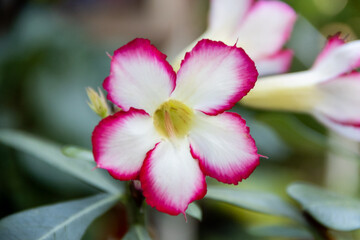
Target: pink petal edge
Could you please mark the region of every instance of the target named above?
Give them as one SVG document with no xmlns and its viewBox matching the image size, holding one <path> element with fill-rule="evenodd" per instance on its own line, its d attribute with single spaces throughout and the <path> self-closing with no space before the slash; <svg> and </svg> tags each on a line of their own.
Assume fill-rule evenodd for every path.
<svg viewBox="0 0 360 240">
<path fill-rule="evenodd" d="M 293 29 L 295 23 L 297 18 L 297 15 L 294 9 L 284 2 L 275 0 L 262 0 L 255 2 L 248 12 L 239 26 L 241 29 L 241 25 L 245 23 L 247 21 L 247 17 L 252 15 L 253 14 L 258 14 L 256 13 L 259 9 L 263 8 L 267 9 L 271 7 L 276 7 L 277 11 L 278 10 L 277 14 L 282 14 L 283 17 L 287 16 L 286 17 L 287 24 L 284 28 L 284 31 L 281 33 L 282 37 L 279 42 L 275 45 L 273 47 L 273 54 L 275 54 L 282 49 L 285 43 L 290 39 Z M 265 28 L 268 23 L 264 23 Z M 256 62 L 259 59 L 255 59 Z M 262 57 L 266 57 L 268 56 L 264 56 Z M 261 28 L 260 30 L 257 31 L 261 31 Z"/>
<path fill-rule="evenodd" d="M 155 193 L 157 191 L 152 184 L 147 181 L 147 172 L 149 172 L 150 165 L 150 161 L 153 153 L 159 143 L 154 147 L 154 148 L 147 153 L 144 163 L 141 169 L 140 176 L 140 180 L 143 191 L 144 196 L 147 204 L 154 208 L 155 208 L 159 211 L 175 216 L 181 213 L 186 217 L 185 213 L 186 209 L 180 210 L 173 206 L 167 205 L 163 203 L 163 199 L 157 197 Z M 198 189 L 198 190 L 190 200 L 188 205 L 192 202 L 204 198 L 207 192 L 207 185 L 205 179 L 205 175 L 201 184 L 202 188 Z"/>
<path fill-rule="evenodd" d="M 330 37 L 329 37 L 323 49 L 317 57 L 313 66 L 315 66 L 325 58 L 331 52 L 337 48 L 345 44 L 345 40 L 340 37 L 341 33 L 340 32 Z"/>
<path fill-rule="evenodd" d="M 322 123 L 326 126 L 333 131 L 337 132 L 339 134 L 355 141 L 360 141 L 360 127 L 355 127 L 350 125 L 338 124 L 339 123 L 333 121 L 326 116 L 323 115 L 319 113 L 314 112 L 313 114 L 318 121 Z"/>
<path fill-rule="evenodd" d="M 240 127 L 241 125 L 244 131 L 240 134 L 246 133 L 252 149 L 254 154 L 258 157 L 248 165 L 245 172 L 238 171 L 234 168 L 231 170 L 235 170 L 231 174 L 227 173 L 226 175 L 222 176 L 217 172 L 217 168 L 206 167 L 206 160 L 201 157 L 199 153 L 195 152 L 193 148 L 190 143 L 190 151 L 193 157 L 199 160 L 199 164 L 201 169 L 205 175 L 216 179 L 219 181 L 224 183 L 238 185 L 238 183 L 247 178 L 253 173 L 256 168 L 260 163 L 260 157 L 268 158 L 265 156 L 263 156 L 257 153 L 257 148 L 255 142 L 255 140 L 251 137 L 249 128 L 246 124 L 246 122 L 239 114 L 231 112 L 225 112 L 222 114 L 225 114 L 232 118 L 233 120 L 238 122 Z"/>
<path fill-rule="evenodd" d="M 293 50 L 287 49 L 283 50 L 281 50 L 274 54 L 274 55 L 266 57 L 262 59 L 257 60 L 256 62 L 258 69 L 260 75 L 263 76 L 275 74 L 279 74 L 288 72 L 291 66 L 294 54 Z M 265 70 L 265 68 L 269 69 L 270 70 Z"/>
<path fill-rule="evenodd" d="M 230 25 L 237 25 L 242 22 L 254 4 L 254 0 L 210 0 L 210 6 L 208 18 L 208 29 L 215 29 L 220 27 L 225 28 L 230 27 L 223 24 L 230 23 Z"/>
<path fill-rule="evenodd" d="M 353 127 L 358 128 L 360 128 L 360 120 L 354 121 L 343 121 L 333 118 L 329 116 L 323 115 L 331 121 L 335 123 L 340 125 Z"/>
<path fill-rule="evenodd" d="M 101 139 L 103 132 L 104 134 L 104 129 L 106 129 L 110 127 L 115 121 L 113 120 L 118 120 L 120 117 L 122 121 L 123 121 L 127 119 L 127 118 L 137 114 L 150 116 L 145 112 L 146 111 L 131 108 L 129 111 L 125 112 L 126 111 L 121 111 L 107 117 L 101 120 L 95 128 L 92 134 L 92 142 L 94 159 L 97 164 L 97 168 L 101 168 L 107 170 L 112 177 L 119 180 L 124 181 L 139 179 L 138 178 L 140 170 L 141 169 L 137 170 L 139 171 L 120 174 L 111 168 L 104 167 L 100 165 L 99 165 L 98 161 L 100 157 L 101 153 L 100 149 L 101 143 Z"/>
<path fill-rule="evenodd" d="M 259 75 L 254 62 L 246 53 L 242 48 L 236 47 L 236 43 L 234 46 L 229 46 L 224 43 L 220 41 L 214 41 L 207 39 L 201 39 L 191 51 L 186 53 L 184 58 L 181 63 L 180 70 L 179 68 L 178 74 L 181 74 L 181 70 L 185 64 L 192 56 L 198 52 L 200 52 L 205 48 L 223 48 L 229 51 L 236 51 L 241 62 L 244 62 L 245 67 L 245 71 L 240 70 L 238 73 L 239 86 L 236 93 L 228 99 L 226 103 L 208 111 L 198 110 L 203 112 L 208 115 L 216 115 L 230 109 L 239 101 L 254 87 L 257 80 L 258 75 Z M 246 85 L 242 86 L 244 77 L 247 80 Z M 242 68 L 244 66 L 239 66 Z"/>
<path fill-rule="evenodd" d="M 111 55 L 111 60 L 110 75 L 104 79 L 103 88 L 110 94 L 107 94 L 107 99 L 115 104 L 119 107 L 126 111 L 129 109 L 123 106 L 117 101 L 111 93 L 111 84 L 110 84 L 112 77 L 112 73 L 114 66 L 116 62 L 116 56 L 118 55 L 130 53 L 137 50 L 143 50 L 147 54 L 149 54 L 160 63 L 161 63 L 166 70 L 170 78 L 171 83 L 172 87 L 172 92 L 175 88 L 176 84 L 176 74 L 171 65 L 166 60 L 167 56 L 158 50 L 155 46 L 151 44 L 150 40 L 141 38 L 136 38 L 125 45 L 114 51 L 113 57 Z"/>
<path fill-rule="evenodd" d="M 290 49 L 286 49 L 280 51 L 274 55 L 267 58 L 276 61 L 276 60 L 280 60 L 282 64 L 282 68 L 278 70 L 280 70 L 282 71 L 277 73 L 283 73 L 288 72 L 291 66 L 294 54 L 294 51 Z"/>
<path fill-rule="evenodd" d="M 333 117 L 326 114 L 322 114 L 324 118 L 328 118 L 327 119 L 335 124 L 342 125 L 345 127 L 347 126 L 349 127 L 360 128 L 360 119 L 358 120 L 340 120 L 335 118 L 337 117 Z M 348 78 L 355 77 L 359 77 L 354 81 L 360 81 L 360 72 L 358 72 L 355 70 L 350 73 L 344 74 L 341 76 L 339 77 L 350 77 Z M 319 83 L 320 89 L 321 87 L 321 85 L 326 84 L 330 82 L 337 81 L 341 81 L 341 79 L 335 78 Z M 338 35 L 338 34 L 334 36 L 335 37 L 339 36 Z"/>
</svg>

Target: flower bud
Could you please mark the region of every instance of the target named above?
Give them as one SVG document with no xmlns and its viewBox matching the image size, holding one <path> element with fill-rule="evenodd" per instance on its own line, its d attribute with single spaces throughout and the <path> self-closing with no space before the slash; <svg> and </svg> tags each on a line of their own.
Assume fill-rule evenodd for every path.
<svg viewBox="0 0 360 240">
<path fill-rule="evenodd" d="M 107 117 L 110 113 L 110 111 L 104 95 L 100 89 L 99 87 L 98 89 L 99 93 L 96 92 L 93 88 L 89 87 L 85 89 L 87 90 L 86 91 L 90 101 L 88 103 L 89 107 L 98 115 L 102 118 L 103 118 Z"/>
</svg>

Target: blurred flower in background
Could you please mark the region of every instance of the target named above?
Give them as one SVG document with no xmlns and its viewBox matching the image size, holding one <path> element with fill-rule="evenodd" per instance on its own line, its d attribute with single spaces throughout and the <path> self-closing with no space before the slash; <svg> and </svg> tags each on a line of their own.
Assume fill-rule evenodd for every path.
<svg viewBox="0 0 360 240">
<path fill-rule="evenodd" d="M 286 4 L 279 1 L 227 0 L 210 0 L 209 23 L 207 30 L 194 42 L 190 45 L 178 56 L 173 65 L 175 69 L 179 68 L 181 59 L 196 43 L 200 39 L 209 39 L 223 42 L 229 45 L 235 45 L 244 49 L 255 62 L 260 75 L 265 75 L 286 72 L 289 68 L 292 60 L 293 54 L 291 50 L 283 50 L 284 45 L 290 37 L 296 18 L 296 14 L 294 10 Z"/>
<path fill-rule="evenodd" d="M 280 110 L 284 110 L 309 113 L 316 117 L 321 122 L 338 133 L 353 140 L 360 141 L 360 95 L 358 94 L 360 90 L 360 75 L 356 70 L 360 65 L 360 41 L 354 41 L 345 44 L 344 40 L 340 38 L 340 33 L 330 37 L 324 48 L 317 58 L 312 68 L 307 71 L 295 73 L 285 74 L 262 78 L 255 88 L 242 102 L 245 105 L 267 109 Z"/>
</svg>

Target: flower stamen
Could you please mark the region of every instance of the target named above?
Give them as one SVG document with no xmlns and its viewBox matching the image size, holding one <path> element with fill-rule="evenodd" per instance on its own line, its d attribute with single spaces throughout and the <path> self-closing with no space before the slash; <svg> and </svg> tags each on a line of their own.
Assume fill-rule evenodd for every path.
<svg viewBox="0 0 360 240">
<path fill-rule="evenodd" d="M 181 102 L 176 100 L 169 100 L 161 105 L 155 112 L 153 117 L 154 121 L 154 125 L 158 132 L 163 136 L 168 138 L 177 137 L 181 138 L 187 135 L 191 127 L 194 113 L 193 114 L 193 110 Z"/>
</svg>

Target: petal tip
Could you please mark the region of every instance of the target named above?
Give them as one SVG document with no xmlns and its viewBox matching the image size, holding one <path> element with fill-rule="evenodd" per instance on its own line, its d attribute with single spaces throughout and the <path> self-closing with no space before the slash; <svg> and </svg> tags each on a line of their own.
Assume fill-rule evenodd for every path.
<svg viewBox="0 0 360 240">
<path fill-rule="evenodd" d="M 168 98 L 171 92 L 174 90 L 176 81 L 176 74 L 171 66 L 166 60 L 167 56 L 158 50 L 148 39 L 136 38 L 125 45 L 115 50 L 111 60 L 109 76 L 104 80 L 103 85 L 104 88 L 108 93 L 106 98 L 127 112 L 131 107 L 140 109 L 144 109 L 150 112 L 158 102 L 164 98 Z M 148 96 L 148 94 L 153 94 L 150 96 L 157 100 L 152 106 L 148 105 L 153 102 L 141 97 Z M 159 88 L 155 95 L 152 89 L 152 85 Z M 149 83 L 150 79 L 153 81 L 151 85 Z M 148 81 L 144 81 L 144 79 L 148 79 Z"/>
<path fill-rule="evenodd" d="M 115 158 L 119 161 L 119 154 L 115 155 L 111 155 L 114 148 L 113 144 L 108 145 L 109 141 L 114 142 L 114 135 L 116 138 L 116 130 L 120 130 L 124 126 L 130 126 L 126 124 L 132 119 L 136 117 L 141 120 L 144 116 L 149 117 L 149 116 L 145 111 L 131 108 L 128 112 L 122 111 L 116 113 L 105 118 L 101 120 L 95 128 L 92 134 L 92 139 L 93 153 L 94 159 L 96 163 L 96 168 L 106 169 L 112 177 L 121 181 L 125 181 L 137 178 L 140 170 L 140 168 L 137 169 L 134 165 L 125 166 L 120 170 L 112 160 Z M 137 162 L 142 163 L 143 158 Z M 148 150 L 147 148 L 145 153 L 144 151 L 144 156 Z M 125 137 L 129 137 L 127 134 Z M 140 123 L 144 123 L 143 121 Z"/>
<path fill-rule="evenodd" d="M 218 78 L 216 80 L 211 77 L 214 76 L 218 76 L 221 71 L 227 71 L 231 73 L 226 77 L 227 85 L 225 86 L 231 86 L 230 91 L 219 90 L 219 86 L 213 90 L 214 94 L 218 94 L 220 92 L 226 92 L 229 94 L 221 95 L 222 100 L 213 104 L 213 106 L 203 106 L 207 105 L 203 102 L 193 108 L 209 115 L 216 115 L 225 111 L 231 108 L 254 87 L 258 76 L 258 72 L 254 62 L 241 47 L 233 46 L 229 46 L 220 41 L 214 41 L 207 39 L 201 39 L 190 52 L 186 53 L 185 57 L 182 62 L 178 74 L 178 82 L 181 84 L 182 77 L 190 74 L 198 74 L 198 71 L 193 70 L 195 64 L 202 64 L 210 58 L 217 58 L 213 61 L 219 64 L 217 70 L 208 69 L 202 73 L 202 76 L 209 75 L 206 84 L 212 84 L 216 86 Z M 222 64 L 225 58 L 227 58 L 226 64 Z M 198 85 L 205 89 L 204 83 L 203 85 Z"/>
<path fill-rule="evenodd" d="M 161 142 L 156 145 L 156 147 L 148 152 L 145 160 L 140 172 L 140 179 L 143 191 L 143 194 L 148 205 L 162 212 L 173 215 L 185 214 L 186 210 L 191 202 L 201 199 L 206 195 L 207 189 L 205 178 L 200 169 L 196 171 L 199 175 L 195 178 L 200 182 L 193 182 L 192 185 L 197 184 L 197 186 L 191 190 L 182 192 L 181 198 L 177 198 L 171 195 L 173 194 L 178 195 L 178 187 L 172 186 L 170 187 L 176 191 L 174 192 L 169 191 L 169 186 L 165 179 L 166 173 L 162 171 L 156 174 L 165 174 L 163 175 L 155 177 L 153 171 L 159 170 L 154 170 L 154 166 L 158 164 L 155 160 L 159 160 L 159 152 L 170 150 L 166 147 L 168 142 Z M 188 152 L 191 161 L 195 161 Z M 182 182 L 180 186 L 184 186 Z M 169 157 L 171 160 L 171 155 Z M 184 190 L 189 190 L 185 188 Z"/>
<path fill-rule="evenodd" d="M 199 160 L 200 167 L 204 174 L 214 178 L 221 182 L 229 184 L 236 184 L 244 179 L 248 178 L 260 163 L 259 156 L 255 142 L 251 135 L 244 119 L 235 113 L 226 112 L 216 116 L 206 117 L 203 119 L 215 119 L 215 121 L 206 120 L 201 124 L 209 126 L 203 129 L 213 128 L 223 132 L 224 128 L 231 129 L 223 133 L 223 136 L 218 136 L 215 142 L 209 142 L 201 132 L 195 132 L 190 135 L 190 148 L 192 156 Z M 215 147 L 220 145 L 228 146 L 221 151 Z M 222 125 L 222 127 L 217 129 L 215 125 Z M 226 154 L 230 152 L 232 154 Z"/>
</svg>

